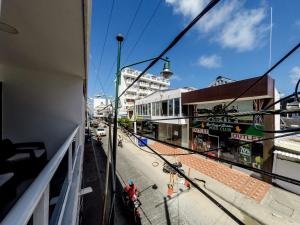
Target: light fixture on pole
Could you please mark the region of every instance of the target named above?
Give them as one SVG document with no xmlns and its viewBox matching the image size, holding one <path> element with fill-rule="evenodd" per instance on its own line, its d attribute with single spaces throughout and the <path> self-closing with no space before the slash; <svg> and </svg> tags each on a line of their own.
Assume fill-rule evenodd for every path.
<svg viewBox="0 0 300 225">
<path fill-rule="evenodd" d="M 160 73 L 163 78 L 168 79 L 173 75 L 173 72 L 171 72 L 170 67 L 170 62 L 167 57 L 165 60 L 163 71 Z"/>
</svg>

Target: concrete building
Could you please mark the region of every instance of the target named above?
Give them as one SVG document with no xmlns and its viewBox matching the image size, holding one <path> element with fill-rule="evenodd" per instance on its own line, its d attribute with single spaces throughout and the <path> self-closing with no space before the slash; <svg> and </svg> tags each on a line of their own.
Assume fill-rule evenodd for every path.
<svg viewBox="0 0 300 225">
<path fill-rule="evenodd" d="M 298 180 L 300 180 L 300 172 L 299 174 L 300 168 L 300 136 L 295 135 L 291 136 L 277 139 L 275 139 L 275 149 L 274 154 L 273 167 L 272 172 L 281 175 Z M 273 179 L 273 182 L 283 188 L 298 194 L 300 194 L 300 186 L 296 185 L 283 181 L 277 179 Z"/>
<path fill-rule="evenodd" d="M 272 167 L 272 153 L 274 145 L 272 140 L 258 142 L 251 144 L 246 143 L 254 140 L 258 140 L 264 138 L 273 137 L 273 134 L 265 133 L 256 129 L 253 126 L 253 120 L 259 129 L 274 130 L 275 126 L 279 128 L 279 122 L 275 122 L 275 118 L 275 116 L 270 115 L 262 117 L 246 116 L 230 118 L 226 117 L 205 117 L 204 115 L 208 113 L 213 114 L 223 114 L 224 112 L 224 106 L 231 102 L 243 90 L 248 87 L 260 77 L 232 82 L 189 92 L 182 94 L 182 101 L 183 107 L 188 107 L 188 114 L 191 116 L 204 116 L 200 118 L 191 119 L 189 125 L 189 132 L 190 136 L 189 145 L 192 149 L 200 151 L 205 151 L 211 148 L 218 147 L 222 147 L 221 151 L 211 153 L 237 162 L 271 171 Z M 225 111 L 229 113 L 240 112 L 247 112 L 260 111 L 262 108 L 271 103 L 277 98 L 276 90 L 274 87 L 274 80 L 269 77 L 265 77 L 257 83 L 255 87 L 251 89 L 228 108 Z M 240 143 L 245 145 L 239 147 Z M 280 120 L 277 116 L 276 120 Z"/>
<path fill-rule="evenodd" d="M 96 118 L 101 118 L 108 117 L 108 116 L 112 111 L 111 100 L 106 97 L 100 96 L 102 95 L 98 95 L 93 98 L 93 117 Z"/>
<path fill-rule="evenodd" d="M 122 117 L 127 117 L 132 118 L 134 108 L 135 100 L 143 98 L 152 93 L 159 90 L 163 90 L 167 89 L 170 85 L 170 80 L 150 74 L 146 74 L 141 77 L 139 81 L 134 84 L 131 88 L 127 90 L 125 94 L 121 96 L 120 101 L 120 106 L 119 115 Z M 141 72 L 130 68 L 126 68 L 122 70 L 121 74 L 119 90 L 119 93 L 122 93 L 134 80 Z"/>
<path fill-rule="evenodd" d="M 138 122 L 138 128 L 139 132 L 157 139 L 179 145 L 184 146 L 188 146 L 188 139 L 189 135 L 188 126 L 188 119 L 175 119 L 184 115 L 182 108 L 181 99 L 182 93 L 188 92 L 196 89 L 192 88 L 177 88 L 179 89 L 163 90 L 155 92 L 140 100 L 136 100 L 135 111 L 136 118 Z M 144 123 L 143 121 L 148 119 L 155 120 L 150 123 Z M 171 120 L 159 120 L 159 119 L 169 118 Z M 154 121 L 157 119 L 159 121 Z"/>
<path fill-rule="evenodd" d="M 79 223 L 79 212 L 81 208 L 82 172 L 87 108 L 87 87 L 89 56 L 89 39 L 91 8 L 90 1 L 69 1 L 65 0 L 39 1 L 32 0 L 26 1 L 12 0 L 8 1 L 0 1 L 1 14 L 0 39 L 0 92 L 1 112 L 0 122 L 1 138 L 6 140 L 11 144 L 9 148 L 1 143 L 1 152 L 9 152 L 8 157 L 1 157 L 1 165 L 0 178 L 1 194 L 0 221 L 2 225 L 23 224 L 44 225 L 57 223 L 74 225 Z M 16 150 L 15 143 L 24 143 L 23 152 Z M 3 192 L 2 185 L 8 185 L 7 192 Z M 13 162 L 9 167 L 2 160 Z M 40 160 L 40 154 L 46 153 L 45 158 Z M 24 166 L 18 162 L 31 162 Z M 5 202 L 3 196 L 7 196 Z"/>
<path fill-rule="evenodd" d="M 227 78 L 223 76 L 218 76 L 215 81 L 214 81 L 210 84 L 207 86 L 210 87 L 217 86 L 229 83 L 235 82 L 236 81 L 229 78 Z"/>
</svg>

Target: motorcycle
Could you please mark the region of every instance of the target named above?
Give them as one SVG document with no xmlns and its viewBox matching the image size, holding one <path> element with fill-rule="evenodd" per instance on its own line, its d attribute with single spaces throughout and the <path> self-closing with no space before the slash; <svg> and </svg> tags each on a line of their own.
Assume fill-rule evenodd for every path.
<svg viewBox="0 0 300 225">
<path fill-rule="evenodd" d="M 140 206 L 142 205 L 139 199 L 138 198 L 137 194 L 134 194 L 132 198 L 130 199 L 128 195 L 125 191 L 123 191 L 122 198 L 123 204 L 125 207 L 130 220 L 130 224 L 137 225 L 141 225 L 141 215 L 139 211 Z"/>
<path fill-rule="evenodd" d="M 122 148 L 123 146 L 122 140 L 119 140 L 118 142 L 118 146 Z"/>
<path fill-rule="evenodd" d="M 178 177 L 182 178 L 183 176 L 176 171 L 166 163 L 164 163 L 163 168 L 163 172 L 167 173 L 176 174 L 177 172 L 178 176 Z M 177 163 L 173 163 L 172 165 L 177 168 L 180 172 L 184 174 L 184 170 L 180 167 L 182 167 L 182 163 L 180 162 L 175 162 Z"/>
</svg>

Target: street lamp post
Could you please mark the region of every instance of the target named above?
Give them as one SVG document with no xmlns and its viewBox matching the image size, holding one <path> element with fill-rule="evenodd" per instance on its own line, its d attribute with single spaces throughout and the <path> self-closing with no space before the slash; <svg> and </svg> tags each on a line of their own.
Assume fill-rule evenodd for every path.
<svg viewBox="0 0 300 225">
<path fill-rule="evenodd" d="M 166 79 L 168 79 L 173 74 L 170 69 L 170 62 L 168 58 L 157 57 L 124 66 L 121 69 L 120 66 L 121 53 L 122 43 L 124 39 L 122 35 L 118 34 L 116 38 L 118 42 L 118 50 L 117 61 L 116 82 L 115 102 L 114 113 L 114 120 L 113 135 L 112 156 L 113 169 L 112 173 L 113 177 L 113 200 L 111 210 L 110 225 L 114 224 L 115 212 L 115 202 L 116 180 L 116 164 L 117 142 L 117 126 L 119 99 L 119 85 L 120 81 L 121 71 L 127 67 L 129 67 L 158 59 L 165 61 L 163 70 L 160 74 Z"/>
<path fill-rule="evenodd" d="M 113 133 L 113 144 L 112 153 L 113 169 L 112 174 L 114 182 L 113 183 L 113 197 L 112 208 L 111 213 L 112 211 L 111 217 L 110 224 L 114 224 L 115 212 L 115 202 L 116 182 L 116 159 L 117 139 L 117 124 L 118 114 L 118 110 L 119 96 L 118 98 L 119 93 L 120 71 L 120 67 L 121 51 L 122 43 L 124 39 L 122 35 L 118 34 L 116 38 L 118 42 L 118 49 L 117 62 L 116 79 L 116 83 L 115 102 L 115 109 Z"/>
</svg>

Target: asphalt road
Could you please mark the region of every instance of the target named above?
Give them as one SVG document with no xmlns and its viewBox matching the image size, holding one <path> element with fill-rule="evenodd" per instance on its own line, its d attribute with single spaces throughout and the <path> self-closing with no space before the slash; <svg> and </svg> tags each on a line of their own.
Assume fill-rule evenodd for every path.
<svg viewBox="0 0 300 225">
<path fill-rule="evenodd" d="M 117 174 L 124 186 L 129 179 L 133 179 L 137 185 L 141 195 L 139 198 L 142 203 L 141 212 L 142 210 L 142 224 L 165 225 L 187 225 L 191 224 L 200 225 L 205 225 L 222 224 L 226 225 L 237 224 L 220 209 L 204 196 L 195 189 L 188 191 L 185 190 L 184 185 L 179 184 L 174 188 L 175 192 L 170 200 L 167 196 L 167 185 L 170 180 L 170 176 L 162 172 L 163 161 L 149 152 L 146 148 L 140 149 L 135 145 L 123 134 L 124 139 L 123 144 L 123 148 L 118 148 L 117 153 Z M 230 211 L 246 224 L 254 225 L 259 224 L 251 218 L 245 213 L 237 209 L 231 205 L 221 200 L 221 198 L 210 193 L 215 198 L 225 206 Z M 107 149 L 107 137 L 103 138 L 104 145 L 104 149 Z M 168 157 L 169 160 L 175 162 L 175 157 Z M 153 190 L 152 186 L 156 184 L 158 188 Z M 116 224 L 124 225 L 121 222 Z"/>
</svg>

